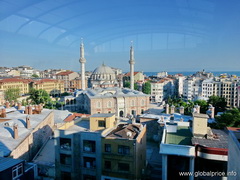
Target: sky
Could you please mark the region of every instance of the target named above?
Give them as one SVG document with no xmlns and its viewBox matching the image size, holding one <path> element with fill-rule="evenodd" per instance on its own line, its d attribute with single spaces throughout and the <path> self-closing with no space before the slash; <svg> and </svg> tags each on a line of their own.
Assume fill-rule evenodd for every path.
<svg viewBox="0 0 240 180">
<path fill-rule="evenodd" d="M 240 1 L 236 0 L 163 0 L 159 1 L 153 0 L 107 0 L 103 1 L 95 0 L 44 0 L 40 1 L 36 0 L 23 0 L 19 1 L 9 0 L 0 0 L 0 66 L 13 67 L 21 65 L 28 65 L 40 70 L 47 69 L 67 69 L 76 71 L 80 71 L 79 55 L 79 49 L 82 37 L 85 45 L 86 65 L 86 70 L 92 71 L 104 62 L 108 66 L 122 69 L 124 72 L 129 71 L 129 52 L 132 40 L 135 52 L 135 70 L 147 72 L 170 71 L 196 71 L 204 69 L 208 71 L 240 71 Z"/>
</svg>

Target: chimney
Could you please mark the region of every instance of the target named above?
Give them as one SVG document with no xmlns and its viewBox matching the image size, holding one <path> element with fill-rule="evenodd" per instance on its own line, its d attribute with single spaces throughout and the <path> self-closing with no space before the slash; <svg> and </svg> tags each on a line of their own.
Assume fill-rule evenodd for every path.
<svg viewBox="0 0 240 180">
<path fill-rule="evenodd" d="M 214 112 L 215 109 L 210 103 L 209 105 L 208 109 L 209 107 L 208 112 L 210 113 L 208 113 L 210 116 L 210 118 L 214 118 L 215 115 Z"/>
<path fill-rule="evenodd" d="M 169 106 L 170 105 L 166 104 L 166 114 L 169 114 Z"/>
<path fill-rule="evenodd" d="M 6 101 L 5 106 L 6 104 L 6 108 L 10 108 L 9 101 Z"/>
<path fill-rule="evenodd" d="M 6 117 L 6 110 L 7 109 L 3 108 L 1 113 L 1 117 L 4 118 Z"/>
<path fill-rule="evenodd" d="M 199 115 L 200 111 L 200 106 L 198 105 L 193 106 L 195 107 L 196 111 L 196 113 L 198 113 Z"/>
<path fill-rule="evenodd" d="M 14 132 L 13 137 L 14 139 L 18 139 L 18 125 L 16 124 L 14 124 L 13 129 Z"/>
<path fill-rule="evenodd" d="M 21 107 L 21 103 L 18 103 L 17 106 L 18 106 L 18 110 L 20 110 L 22 106 Z"/>
<path fill-rule="evenodd" d="M 25 106 L 25 114 L 28 114 L 29 113 L 28 108 L 28 106 Z"/>
<path fill-rule="evenodd" d="M 175 113 L 175 106 L 173 104 L 171 107 L 171 114 Z"/>
<path fill-rule="evenodd" d="M 198 136 L 202 137 L 207 134 L 207 128 L 208 116 L 205 114 L 203 114 L 193 113 L 193 119 L 192 132 L 194 136 Z"/>
<path fill-rule="evenodd" d="M 31 127 L 30 122 L 30 116 L 28 116 L 30 115 L 26 116 L 26 128 L 29 129 Z"/>
<path fill-rule="evenodd" d="M 42 107 L 39 103 L 38 108 L 40 114 L 42 110 Z"/>
<path fill-rule="evenodd" d="M 28 114 L 31 115 L 32 115 L 32 106 L 28 106 Z"/>
<path fill-rule="evenodd" d="M 180 106 L 180 114 L 184 115 L 184 107 L 182 106 Z"/>
</svg>

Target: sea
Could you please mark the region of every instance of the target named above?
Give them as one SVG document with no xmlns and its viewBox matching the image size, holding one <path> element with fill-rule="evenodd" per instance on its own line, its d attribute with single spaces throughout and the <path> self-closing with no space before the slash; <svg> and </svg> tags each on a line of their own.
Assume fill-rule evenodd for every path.
<svg viewBox="0 0 240 180">
<path fill-rule="evenodd" d="M 210 72 L 214 74 L 214 76 L 218 76 L 222 74 L 233 75 L 240 76 L 240 71 L 224 71 L 226 72 L 222 71 L 212 71 L 214 72 Z M 179 74 L 183 74 L 185 76 L 191 75 L 196 73 L 196 71 L 177 71 L 175 72 L 166 72 L 170 75 Z M 145 74 L 147 76 L 154 76 L 154 75 L 156 76 L 158 72 L 143 72 L 143 74 Z"/>
</svg>

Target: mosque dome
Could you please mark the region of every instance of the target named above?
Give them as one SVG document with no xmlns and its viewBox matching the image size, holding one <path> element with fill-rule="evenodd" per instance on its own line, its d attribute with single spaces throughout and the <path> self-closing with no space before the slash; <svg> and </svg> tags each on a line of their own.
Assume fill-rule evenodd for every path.
<svg viewBox="0 0 240 180">
<path fill-rule="evenodd" d="M 113 68 L 109 68 L 111 67 L 104 65 L 106 64 L 102 64 L 102 65 L 98 67 L 93 71 L 92 75 L 97 74 L 97 75 L 104 74 L 115 74 L 113 70 L 111 69 Z"/>
</svg>

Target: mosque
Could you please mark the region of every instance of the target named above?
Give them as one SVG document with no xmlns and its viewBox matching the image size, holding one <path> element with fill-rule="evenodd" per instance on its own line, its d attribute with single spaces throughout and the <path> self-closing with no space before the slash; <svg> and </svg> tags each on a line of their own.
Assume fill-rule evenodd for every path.
<svg viewBox="0 0 240 180">
<path fill-rule="evenodd" d="M 81 81 L 83 89 L 76 91 L 74 97 L 66 97 L 65 102 L 67 98 L 73 100 L 77 103 L 70 106 L 74 106 L 75 111 L 84 112 L 89 114 L 102 113 L 115 113 L 116 116 L 125 117 L 129 115 L 139 115 L 143 113 L 148 110 L 149 100 L 149 96 L 139 91 L 134 90 L 134 66 L 135 62 L 134 57 L 134 49 L 131 44 L 130 51 L 130 58 L 129 62 L 130 66 L 130 88 L 122 88 L 122 79 L 117 77 L 119 74 L 112 68 L 103 64 L 95 69 L 91 75 L 89 81 L 89 88 L 85 88 L 85 66 L 86 60 L 84 56 L 84 45 L 82 41 L 80 48 L 80 59 L 79 61 L 81 65 L 81 75 L 82 81 Z"/>
</svg>

